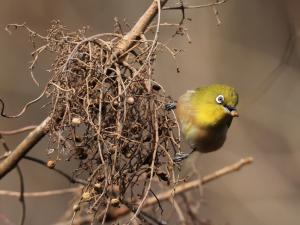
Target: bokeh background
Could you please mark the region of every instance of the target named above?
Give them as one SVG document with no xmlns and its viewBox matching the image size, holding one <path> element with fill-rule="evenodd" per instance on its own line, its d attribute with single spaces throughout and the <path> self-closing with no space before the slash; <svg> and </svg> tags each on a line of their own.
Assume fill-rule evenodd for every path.
<svg viewBox="0 0 300 225">
<path fill-rule="evenodd" d="M 159 56 L 155 71 L 157 80 L 162 83 L 169 94 L 176 98 L 188 89 L 212 83 L 224 83 L 234 86 L 240 94 L 240 118 L 234 121 L 227 141 L 222 150 L 201 157 L 198 166 L 199 174 L 204 175 L 235 161 L 242 157 L 250 155 L 255 158 L 255 163 L 239 172 L 211 183 L 204 188 L 204 198 L 199 213 L 200 217 L 210 219 L 212 224 L 251 225 L 294 225 L 300 222 L 300 138 L 299 134 L 300 116 L 299 34 L 300 18 L 300 2 L 296 0 L 231 0 L 218 8 L 222 24 L 218 26 L 213 10 L 209 8 L 188 10 L 185 15 L 193 20 L 185 22 L 192 42 L 188 43 L 185 37 L 172 39 L 170 47 L 184 50 L 174 61 L 166 52 Z M 21 30 L 9 35 L 4 29 L 7 23 L 26 23 L 35 31 L 44 34 L 53 19 L 58 19 L 72 30 L 89 24 L 91 34 L 113 31 L 114 17 L 125 20 L 132 25 L 148 6 L 151 1 L 131 0 L 84 0 L 48 1 L 44 0 L 8 1 L 0 0 L 0 96 L 6 103 L 7 113 L 16 114 L 26 102 L 38 96 L 49 76 L 46 71 L 51 65 L 50 57 L 41 57 L 36 70 L 36 77 L 41 83 L 41 87 L 36 87 L 32 81 L 28 69 L 32 48 L 27 33 Z M 55 224 L 65 212 L 72 195 L 62 195 L 46 198 L 27 198 L 27 225 Z M 25 175 L 26 191 L 41 191 L 69 187 L 70 184 L 50 171 L 32 163 L 23 160 L 20 165 Z M 46 110 L 40 109 L 42 103 L 33 106 L 19 119 L 14 120 L 0 118 L 0 130 L 12 129 L 31 124 L 38 124 L 47 114 Z M 0 224 L 10 224 L 2 218 L 7 217 L 12 224 L 16 224 L 20 214 L 20 207 L 16 198 L 12 198 L 0 196 Z M 11 190 L 19 190 L 18 174 L 14 171 L 0 181 L 0 189 Z M 45 139 L 29 153 L 40 158 L 47 159 L 47 140 Z M 168 11 L 162 13 L 162 21 L 180 22 L 181 12 Z M 25 135 L 5 138 L 12 149 Z M 174 30 L 168 29 L 161 32 L 160 40 L 167 40 Z M 59 162 L 57 166 L 71 172 L 72 163 Z M 199 1 L 186 0 L 186 4 L 201 4 L 209 1 Z M 169 4 L 176 4 L 176 0 L 170 0 Z M 180 68 L 180 73 L 176 73 L 176 66 Z M 5 151 L 1 147 L 1 154 Z"/>
</svg>

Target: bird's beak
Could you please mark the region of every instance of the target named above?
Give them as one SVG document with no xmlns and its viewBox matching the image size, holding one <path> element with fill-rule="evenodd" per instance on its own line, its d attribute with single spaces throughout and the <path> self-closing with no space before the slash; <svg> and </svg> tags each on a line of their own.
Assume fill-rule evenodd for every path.
<svg viewBox="0 0 300 225">
<path fill-rule="evenodd" d="M 230 113 L 232 117 L 239 117 L 239 115 L 237 111 L 238 110 L 232 110 Z"/>
<path fill-rule="evenodd" d="M 230 106 L 226 105 L 225 107 L 228 111 L 231 116 L 234 117 L 238 117 L 239 116 L 238 112 L 235 107 Z"/>
</svg>

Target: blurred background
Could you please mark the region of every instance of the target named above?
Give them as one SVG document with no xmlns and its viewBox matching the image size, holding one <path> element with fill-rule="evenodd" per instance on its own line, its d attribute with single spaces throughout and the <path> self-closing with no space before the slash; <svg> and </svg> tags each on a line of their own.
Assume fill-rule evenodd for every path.
<svg viewBox="0 0 300 225">
<path fill-rule="evenodd" d="M 187 10 L 185 15 L 193 20 L 185 22 L 191 40 L 190 44 L 185 36 L 173 39 L 168 46 L 184 50 L 174 61 L 170 55 L 164 53 L 159 56 L 155 72 L 156 79 L 161 82 L 168 93 L 176 99 L 187 90 L 212 83 L 224 83 L 234 86 L 240 94 L 240 118 L 234 121 L 226 142 L 222 150 L 203 156 L 198 164 L 201 176 L 250 155 L 255 158 L 255 163 L 239 172 L 220 179 L 205 186 L 202 204 L 198 216 L 211 220 L 212 224 L 221 225 L 229 224 L 234 225 L 294 225 L 299 223 L 300 215 L 300 153 L 299 149 L 300 103 L 299 48 L 300 2 L 295 0 L 231 0 L 218 7 L 222 24 L 218 26 L 213 10 L 209 8 Z M 18 113 L 26 102 L 38 96 L 50 75 L 45 71 L 50 68 L 51 58 L 41 57 L 36 69 L 36 78 L 42 84 L 38 88 L 31 80 L 28 68 L 31 57 L 32 46 L 27 33 L 21 30 L 15 31 L 10 36 L 4 29 L 6 24 L 26 22 L 29 27 L 43 35 L 53 19 L 58 19 L 70 29 L 77 29 L 89 24 L 91 34 L 113 31 L 114 17 L 118 17 L 121 22 L 124 18 L 132 26 L 149 4 L 147 0 L 84 0 L 61 1 L 29 0 L 24 1 L 12 0 L 8 1 L 0 0 L 0 96 L 6 103 L 6 112 L 10 114 Z M 45 198 L 27 198 L 27 225 L 52 224 L 58 221 L 65 211 L 72 196 L 68 194 Z M 25 176 L 25 189 L 30 192 L 64 188 L 71 186 L 67 181 L 50 171 L 30 162 L 23 160 L 20 164 Z M 18 120 L 0 118 L 0 130 L 8 130 L 32 124 L 37 124 L 46 117 L 48 111 L 41 109 L 42 103 L 33 106 Z M 17 198 L 0 196 L 0 224 L 17 224 L 21 209 Z M 13 171 L 0 182 L 0 190 L 19 190 L 17 171 Z M 45 138 L 29 154 L 47 160 L 47 140 Z M 169 22 L 179 22 L 181 18 L 180 11 L 163 11 L 162 20 Z M 11 148 L 15 147 L 25 135 L 19 135 L 5 138 Z M 167 40 L 175 29 L 167 29 L 161 32 L 160 40 Z M 58 167 L 70 172 L 72 168 L 72 163 L 59 162 Z M 202 4 L 210 1 L 199 1 L 185 0 L 185 4 Z M 176 5 L 176 0 L 170 0 L 168 5 Z M 180 67 L 180 73 L 176 73 L 176 66 Z M 8 218 L 11 222 L 5 221 L 4 217 Z M 5 151 L 1 147 L 1 155 Z"/>
</svg>

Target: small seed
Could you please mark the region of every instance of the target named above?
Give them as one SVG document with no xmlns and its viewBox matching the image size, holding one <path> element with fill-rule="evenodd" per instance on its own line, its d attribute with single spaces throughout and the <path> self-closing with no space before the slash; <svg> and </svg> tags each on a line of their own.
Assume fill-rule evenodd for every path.
<svg viewBox="0 0 300 225">
<path fill-rule="evenodd" d="M 115 107 L 119 106 L 119 103 L 116 99 L 114 102 L 113 100 L 113 104 Z"/>
<path fill-rule="evenodd" d="M 94 190 L 98 192 L 100 191 L 101 185 L 100 183 L 95 183 L 94 186 Z"/>
<path fill-rule="evenodd" d="M 81 118 L 77 117 L 73 117 L 75 118 L 72 118 L 72 125 L 80 125 L 81 123 Z"/>
<path fill-rule="evenodd" d="M 115 207 L 119 206 L 120 202 L 119 199 L 115 198 L 111 199 L 111 205 Z"/>
<path fill-rule="evenodd" d="M 91 198 L 91 194 L 88 192 L 84 192 L 82 195 L 82 199 L 85 200 L 89 200 Z"/>
<path fill-rule="evenodd" d="M 127 99 L 127 103 L 131 105 L 134 104 L 134 100 L 135 101 L 133 97 L 128 97 Z"/>
<path fill-rule="evenodd" d="M 47 167 L 51 169 L 55 168 L 56 164 L 56 162 L 52 160 L 48 160 L 47 165 Z"/>
</svg>

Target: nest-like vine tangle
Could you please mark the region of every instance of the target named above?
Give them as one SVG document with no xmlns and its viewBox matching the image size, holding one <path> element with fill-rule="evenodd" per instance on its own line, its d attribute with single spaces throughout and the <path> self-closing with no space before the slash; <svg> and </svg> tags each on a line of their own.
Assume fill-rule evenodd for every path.
<svg viewBox="0 0 300 225">
<path fill-rule="evenodd" d="M 74 176 L 89 181 L 84 190 L 82 200 L 89 203 L 90 208 L 97 210 L 105 206 L 112 201 L 137 201 L 149 191 L 150 184 L 153 179 L 162 180 L 168 185 L 174 181 L 172 156 L 179 150 L 178 125 L 173 111 L 165 111 L 164 104 L 173 100 L 164 95 L 163 87 L 152 79 L 154 63 L 158 46 L 151 41 L 142 39 L 136 42 L 134 46 L 122 56 L 115 56 L 115 47 L 123 36 L 119 34 L 101 34 L 90 37 L 85 37 L 85 29 L 77 32 L 68 32 L 64 27 L 57 23 L 52 26 L 46 38 L 47 42 L 44 48 L 56 53 L 56 58 L 52 67 L 52 76 L 47 85 L 46 94 L 51 100 L 50 149 L 53 149 L 52 158 L 60 158 L 67 153 L 69 159 L 74 158 L 81 160 L 79 166 L 74 172 Z M 36 54 L 42 52 L 37 50 Z"/>
</svg>

